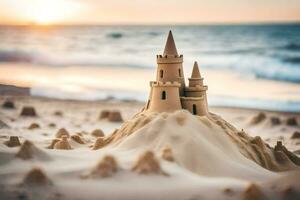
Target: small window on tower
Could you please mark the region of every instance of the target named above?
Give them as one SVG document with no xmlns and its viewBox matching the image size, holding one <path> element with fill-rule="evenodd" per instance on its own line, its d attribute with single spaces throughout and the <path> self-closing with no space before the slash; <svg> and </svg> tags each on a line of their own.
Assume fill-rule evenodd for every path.
<svg viewBox="0 0 300 200">
<path fill-rule="evenodd" d="M 178 72 L 180 78 L 181 76 L 181 69 L 178 69 Z"/>
<path fill-rule="evenodd" d="M 162 100 L 165 100 L 166 98 L 166 91 L 163 91 L 161 97 Z"/>
<path fill-rule="evenodd" d="M 196 104 L 193 104 L 192 109 L 193 107 L 193 114 L 196 115 L 197 115 L 197 111 Z"/>
<path fill-rule="evenodd" d="M 163 78 L 163 70 L 160 70 L 160 78 Z"/>
</svg>

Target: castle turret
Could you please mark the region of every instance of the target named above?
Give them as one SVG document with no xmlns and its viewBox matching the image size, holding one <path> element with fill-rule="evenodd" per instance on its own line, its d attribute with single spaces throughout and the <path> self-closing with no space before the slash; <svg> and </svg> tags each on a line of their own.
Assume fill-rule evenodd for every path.
<svg viewBox="0 0 300 200">
<path fill-rule="evenodd" d="M 189 77 L 189 86 L 185 88 L 185 97 L 181 97 L 182 106 L 183 108 L 188 110 L 192 113 L 196 115 L 205 115 L 208 113 L 208 109 L 206 93 L 207 88 L 208 87 L 203 85 L 203 79 L 200 74 L 199 68 L 197 62 L 194 63 L 192 74 L 190 79 Z"/>
<path fill-rule="evenodd" d="M 189 78 L 189 87 L 196 87 L 194 86 L 199 85 L 203 86 L 203 77 L 202 79 L 199 69 L 198 64 L 195 60 L 192 72 L 191 78 Z"/>
<path fill-rule="evenodd" d="M 180 84 L 179 92 L 182 97 L 184 94 L 185 82 L 184 78 L 184 74 L 182 65 L 183 61 L 183 56 L 178 54 L 174 40 L 173 36 L 171 31 L 170 31 L 168 36 L 163 55 L 157 55 L 157 65 L 158 63 L 156 80 L 160 82 L 179 82 Z"/>
<path fill-rule="evenodd" d="M 179 93 L 179 91 L 180 83 L 176 82 L 164 82 L 166 83 L 160 82 L 155 82 L 150 82 L 151 90 L 150 94 L 150 98 L 146 106 L 146 110 L 157 112 L 171 112 L 173 111 L 182 109 L 181 104 Z"/>
</svg>

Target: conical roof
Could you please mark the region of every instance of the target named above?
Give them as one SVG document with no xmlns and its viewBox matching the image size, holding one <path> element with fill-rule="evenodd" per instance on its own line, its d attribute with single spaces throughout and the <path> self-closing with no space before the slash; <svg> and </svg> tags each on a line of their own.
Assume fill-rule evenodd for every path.
<svg viewBox="0 0 300 200">
<path fill-rule="evenodd" d="M 178 55 L 176 47 L 173 36 L 171 31 L 170 29 L 168 36 L 164 51 L 163 56 L 168 55 Z"/>
<path fill-rule="evenodd" d="M 198 65 L 196 61 L 195 60 L 192 72 L 191 78 L 201 78 L 201 77 Z"/>
</svg>

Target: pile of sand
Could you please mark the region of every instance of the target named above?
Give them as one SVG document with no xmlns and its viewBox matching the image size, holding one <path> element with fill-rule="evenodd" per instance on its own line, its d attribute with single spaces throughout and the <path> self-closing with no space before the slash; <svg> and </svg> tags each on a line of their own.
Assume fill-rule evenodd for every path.
<svg viewBox="0 0 300 200">
<path fill-rule="evenodd" d="M 30 124 L 30 126 L 28 128 L 29 130 L 38 129 L 40 128 L 40 125 L 36 123 L 34 123 Z"/>
<path fill-rule="evenodd" d="M 55 136 L 57 138 L 62 138 L 63 136 L 70 137 L 70 135 L 68 131 L 64 128 L 60 128 L 62 129 L 59 129 Z"/>
<path fill-rule="evenodd" d="M 24 160 L 32 159 L 35 158 L 41 160 L 49 160 L 50 158 L 50 156 L 45 152 L 37 147 L 31 142 L 27 140 L 21 145 L 21 146 L 19 150 L 16 155 L 16 157 L 20 158 Z"/>
<path fill-rule="evenodd" d="M 35 108 L 31 106 L 27 106 L 23 107 L 21 112 L 20 115 L 20 116 L 27 117 L 36 117 L 37 115 Z"/>
<path fill-rule="evenodd" d="M 23 185 L 30 186 L 44 186 L 51 185 L 52 183 L 45 173 L 45 172 L 40 169 L 35 167 L 36 168 L 32 168 L 25 176 L 22 182 Z"/>
<path fill-rule="evenodd" d="M 116 173 L 118 169 L 118 165 L 117 162 L 114 157 L 110 155 L 107 155 L 103 157 L 96 165 L 87 175 L 83 175 L 82 178 L 88 178 L 109 177 Z"/>
<path fill-rule="evenodd" d="M 140 174 L 165 174 L 165 172 L 163 172 L 160 166 L 159 160 L 155 157 L 155 154 L 151 151 L 146 151 L 139 156 L 134 165 L 132 169 L 134 171 Z"/>
<path fill-rule="evenodd" d="M 99 120 L 100 119 L 108 119 L 108 121 L 113 122 L 123 122 L 123 119 L 120 111 L 116 110 L 103 110 L 100 114 Z"/>
<path fill-rule="evenodd" d="M 212 176 L 227 176 L 239 178 L 252 179 L 271 176 L 272 172 L 265 170 L 267 169 L 275 171 L 279 171 L 293 169 L 297 168 L 296 164 L 290 159 L 291 155 L 287 155 L 287 157 L 290 163 L 279 162 L 276 158 L 274 149 L 263 142 L 260 137 L 253 138 L 249 136 L 244 132 L 238 130 L 220 117 L 214 114 L 201 117 L 195 116 L 183 110 L 172 113 L 142 113 L 138 114 L 132 119 L 124 123 L 121 128 L 113 133 L 105 139 L 105 144 L 114 147 L 121 151 L 132 151 L 138 154 L 145 149 L 150 149 L 157 153 L 162 152 L 167 145 L 173 150 L 172 155 L 173 159 L 181 166 L 191 171 L 201 175 Z M 287 152 L 282 151 L 286 156 Z"/>
<path fill-rule="evenodd" d="M 4 101 L 2 105 L 3 108 L 8 109 L 15 109 L 15 105 L 13 101 L 8 99 L 9 100 Z"/>
<path fill-rule="evenodd" d="M 12 147 L 21 146 L 21 144 L 19 140 L 18 136 L 10 136 L 9 140 L 4 142 L 5 145 L 9 147 Z"/>
<path fill-rule="evenodd" d="M 68 137 L 66 136 L 62 136 L 61 139 L 60 139 L 56 142 L 55 143 L 53 148 L 55 149 L 66 150 L 71 150 L 72 148 L 68 141 Z"/>
<path fill-rule="evenodd" d="M 95 129 L 95 130 L 91 132 L 91 135 L 95 137 L 104 137 L 104 132 L 100 129 Z"/>
</svg>

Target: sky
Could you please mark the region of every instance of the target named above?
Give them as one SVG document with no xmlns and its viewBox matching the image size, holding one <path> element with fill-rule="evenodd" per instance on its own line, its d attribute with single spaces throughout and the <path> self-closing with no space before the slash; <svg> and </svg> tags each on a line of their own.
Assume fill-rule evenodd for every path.
<svg viewBox="0 0 300 200">
<path fill-rule="evenodd" d="M 242 23 L 265 22 L 300 22 L 300 0 L 0 0 L 0 24 L 39 24 L 43 25 L 54 24 L 195 24 L 218 23 Z"/>
</svg>

